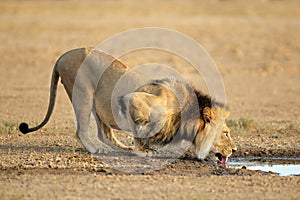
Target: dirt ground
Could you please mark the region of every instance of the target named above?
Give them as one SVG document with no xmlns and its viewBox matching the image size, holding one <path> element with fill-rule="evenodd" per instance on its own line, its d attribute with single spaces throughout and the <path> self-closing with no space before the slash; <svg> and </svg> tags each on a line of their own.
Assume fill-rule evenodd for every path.
<svg viewBox="0 0 300 200">
<path fill-rule="evenodd" d="M 232 130 L 232 135 L 239 149 L 230 159 L 242 157 L 300 157 L 300 56 L 300 24 L 299 1 L 271 1 L 267 0 L 243 1 L 152 1 L 142 2 L 133 1 L 85 1 L 80 3 L 75 1 L 0 1 L 0 56 L 0 184 L 0 199 L 193 199 L 300 199 L 300 176 L 282 177 L 270 172 L 225 168 L 212 161 L 198 161 L 188 154 L 173 160 L 156 169 L 149 169 L 142 172 L 125 172 L 109 165 L 106 161 L 120 162 L 127 157 L 112 154 L 95 156 L 88 153 L 75 139 L 75 128 L 72 108 L 64 89 L 60 85 L 55 109 L 50 121 L 45 127 L 34 133 L 27 135 L 20 134 L 17 128 L 20 122 L 26 121 L 31 125 L 37 124 L 43 119 L 48 105 L 49 85 L 52 68 L 58 56 L 70 49 L 87 46 L 95 46 L 110 36 L 133 28 L 150 27 L 162 27 L 176 30 L 191 37 L 204 46 L 215 62 L 221 72 L 231 113 L 230 118 L 227 123 Z M 173 66 L 200 88 L 207 91 L 194 72 L 183 67 L 186 63 L 173 55 L 149 50 L 144 52 L 135 52 L 121 59 L 130 66 L 148 62 L 168 63 Z"/>
</svg>

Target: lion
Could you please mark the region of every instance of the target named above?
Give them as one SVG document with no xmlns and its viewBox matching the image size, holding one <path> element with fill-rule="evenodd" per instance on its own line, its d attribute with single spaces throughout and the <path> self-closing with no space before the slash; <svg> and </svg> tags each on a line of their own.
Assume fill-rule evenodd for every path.
<svg viewBox="0 0 300 200">
<path fill-rule="evenodd" d="M 225 106 L 214 101 L 209 97 L 192 88 L 188 84 L 173 80 L 158 80 L 149 82 L 149 78 L 137 72 L 133 72 L 124 80 L 118 97 L 114 98 L 114 93 L 115 87 L 122 78 L 130 69 L 120 61 L 105 53 L 92 48 L 79 48 L 64 53 L 56 62 L 53 69 L 50 90 L 50 97 L 47 114 L 42 122 L 37 126 L 30 128 L 27 123 L 20 123 L 19 130 L 24 134 L 35 131 L 41 128 L 48 122 L 53 111 L 59 78 L 65 89 L 72 103 L 76 118 L 77 127 L 76 131 L 76 135 L 79 140 L 89 152 L 94 153 L 98 152 L 98 147 L 91 142 L 88 137 L 88 131 L 91 113 L 96 119 L 99 140 L 106 143 L 111 142 L 116 146 L 124 150 L 140 152 L 148 152 L 152 151 L 152 146 L 159 145 L 163 146 L 169 143 L 175 143 L 182 140 L 188 140 L 194 145 L 196 157 L 203 160 L 213 149 L 217 156 L 221 156 L 221 161 L 225 161 L 231 154 L 235 148 L 224 150 L 227 146 L 221 136 L 223 132 L 223 127 L 227 127 L 224 120 L 229 116 L 229 111 Z M 123 145 L 115 136 L 113 130 L 121 130 L 131 132 L 134 137 L 134 147 Z M 196 94 L 196 101 L 192 101 L 193 94 Z M 138 88 L 134 86 L 143 85 Z"/>
</svg>

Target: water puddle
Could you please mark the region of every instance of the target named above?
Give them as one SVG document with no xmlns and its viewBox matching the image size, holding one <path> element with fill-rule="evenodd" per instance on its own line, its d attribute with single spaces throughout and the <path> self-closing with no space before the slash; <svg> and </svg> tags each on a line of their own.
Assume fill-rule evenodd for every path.
<svg viewBox="0 0 300 200">
<path fill-rule="evenodd" d="M 240 169 L 245 166 L 247 169 L 252 170 L 259 170 L 268 172 L 270 171 L 276 173 L 277 173 L 281 176 L 285 176 L 300 175 L 300 158 L 269 158 L 254 157 L 250 158 L 237 158 L 233 159 L 229 162 L 228 163 L 228 167 L 231 168 L 236 168 Z"/>
</svg>

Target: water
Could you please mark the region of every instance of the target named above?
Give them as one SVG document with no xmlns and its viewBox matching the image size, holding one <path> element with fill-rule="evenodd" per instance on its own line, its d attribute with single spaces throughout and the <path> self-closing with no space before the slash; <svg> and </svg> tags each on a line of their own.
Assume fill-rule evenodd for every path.
<svg viewBox="0 0 300 200">
<path fill-rule="evenodd" d="M 232 161 L 228 163 L 228 167 L 231 168 L 237 168 L 241 169 L 244 165 L 245 166 L 250 170 L 259 170 L 268 172 L 270 171 L 276 173 L 277 173 L 281 176 L 285 176 L 300 175 L 300 158 L 267 158 L 254 157 L 250 158 L 242 158 L 232 159 Z"/>
</svg>

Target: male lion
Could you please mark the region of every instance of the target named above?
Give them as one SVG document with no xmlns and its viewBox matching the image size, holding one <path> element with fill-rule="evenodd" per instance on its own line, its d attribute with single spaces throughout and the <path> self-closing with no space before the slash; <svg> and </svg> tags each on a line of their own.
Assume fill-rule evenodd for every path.
<svg viewBox="0 0 300 200">
<path fill-rule="evenodd" d="M 91 112 L 97 121 L 98 137 L 101 141 L 107 142 L 105 139 L 107 138 L 120 148 L 127 150 L 133 149 L 124 145 L 117 140 L 113 133 L 113 129 L 128 131 L 132 132 L 134 137 L 136 151 L 149 151 L 151 146 L 160 145 L 164 145 L 171 142 L 175 142 L 185 139 L 191 141 L 195 147 L 196 158 L 204 159 L 212 149 L 222 162 L 226 161 L 228 156 L 232 154 L 232 149 L 227 148 L 231 141 L 229 137 L 227 141 L 222 139 L 223 127 L 227 127 L 225 121 L 229 114 L 225 106 L 212 101 L 209 97 L 202 94 L 188 85 L 179 81 L 173 80 L 160 80 L 148 83 L 148 78 L 137 72 L 132 72 L 122 83 L 123 87 L 119 89 L 118 98 L 113 98 L 113 94 L 117 84 L 129 70 L 123 63 L 109 55 L 91 48 L 82 48 L 69 51 L 62 55 L 57 61 L 53 69 L 50 92 L 50 97 L 48 110 L 44 120 L 37 126 L 30 129 L 26 123 L 20 123 L 19 130 L 24 134 L 38 130 L 47 123 L 53 111 L 56 95 L 59 76 L 73 105 L 77 122 L 77 127 L 76 134 L 79 139 L 91 153 L 97 152 L 98 148 L 88 139 L 88 130 Z M 196 101 L 192 98 L 195 93 Z M 136 89 L 135 86 L 144 85 Z"/>
</svg>

